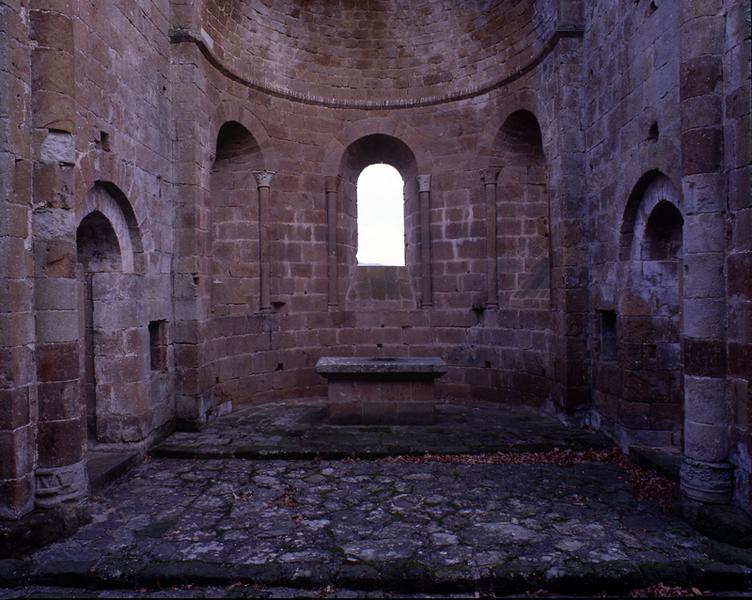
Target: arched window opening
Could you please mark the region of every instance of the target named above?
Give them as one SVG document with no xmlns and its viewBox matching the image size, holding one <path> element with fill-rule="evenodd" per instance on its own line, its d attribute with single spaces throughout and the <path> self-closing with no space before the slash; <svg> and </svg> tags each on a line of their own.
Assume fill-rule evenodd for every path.
<svg viewBox="0 0 752 600">
<path fill-rule="evenodd" d="M 357 229 L 358 233 L 357 260 L 359 265 L 405 266 L 404 192 L 404 182 L 398 170 L 387 164 L 380 163 L 368 166 L 361 172 L 357 182 Z"/>
</svg>

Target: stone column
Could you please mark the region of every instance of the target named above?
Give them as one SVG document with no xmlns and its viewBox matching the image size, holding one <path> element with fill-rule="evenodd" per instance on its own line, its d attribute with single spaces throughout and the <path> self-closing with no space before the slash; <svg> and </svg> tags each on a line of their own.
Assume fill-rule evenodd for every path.
<svg viewBox="0 0 752 600">
<path fill-rule="evenodd" d="M 268 208 L 270 195 L 270 187 L 274 172 L 265 170 L 253 172 L 257 180 L 258 196 L 259 250 L 259 290 L 260 300 L 259 307 L 262 311 L 271 309 L 270 292 L 270 253 L 269 216 Z"/>
<path fill-rule="evenodd" d="M 486 258 L 487 264 L 487 287 L 486 308 L 498 308 L 497 240 L 497 180 L 499 173 L 499 167 L 491 167 L 482 171 L 482 179 L 484 186 L 486 214 L 486 238 L 487 254 Z"/>
<path fill-rule="evenodd" d="M 420 225 L 420 233 L 421 247 L 420 251 L 421 261 L 421 307 L 432 307 L 431 262 L 431 251 L 430 246 L 431 242 L 430 231 L 430 187 L 431 175 L 417 175 L 419 195 Z"/>
<path fill-rule="evenodd" d="M 338 306 L 338 283 L 337 260 L 337 217 L 338 195 L 339 184 L 340 180 L 339 176 L 326 176 L 325 181 L 327 225 L 327 249 L 328 271 L 328 306 L 333 307 Z"/>
<path fill-rule="evenodd" d="M 0 103 L 0 203 L 0 347 L 0 446 L 0 519 L 16 519 L 33 508 L 34 428 L 35 384 L 34 357 L 35 335 L 33 297 L 33 278 L 34 264 L 29 249 L 32 244 L 30 224 L 33 204 L 31 193 L 32 178 L 30 140 L 29 136 L 31 75 L 28 22 L 25 11 L 26 3 L 18 0 L 3 3 L 3 33 L 0 37 L 0 87 L 3 91 Z"/>
<path fill-rule="evenodd" d="M 49 3 L 36 1 L 31 4 L 29 15 L 33 45 L 31 61 L 33 79 L 32 106 L 34 169 L 34 213 L 32 223 L 34 235 L 38 402 L 37 465 L 35 472 L 35 504 L 42 509 L 86 496 L 88 485 L 85 466 L 86 433 L 85 408 L 80 387 L 80 342 L 78 293 L 80 288 L 76 275 L 76 223 L 73 208 L 80 199 L 74 196 L 76 155 L 75 61 L 73 5 L 70 1 L 58 2 L 51 10 Z"/>
<path fill-rule="evenodd" d="M 723 156 L 722 105 L 725 20 L 721 6 L 701 0 L 684 0 L 681 4 L 680 63 L 680 91 L 683 205 L 685 222 L 683 255 L 684 269 L 683 336 L 684 380 L 684 454 L 681 472 L 681 491 L 690 500 L 706 503 L 728 503 L 731 497 L 733 472 L 728 460 L 731 417 L 725 391 L 726 364 L 725 343 L 726 284 L 724 270 L 725 218 L 725 180 L 722 170 Z"/>
</svg>

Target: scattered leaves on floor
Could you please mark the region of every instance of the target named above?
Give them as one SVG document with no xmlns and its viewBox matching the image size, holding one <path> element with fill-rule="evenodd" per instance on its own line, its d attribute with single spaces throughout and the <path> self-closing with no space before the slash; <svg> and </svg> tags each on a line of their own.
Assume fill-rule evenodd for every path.
<svg viewBox="0 0 752 600">
<path fill-rule="evenodd" d="M 316 594 L 316 598 L 326 598 L 330 595 L 336 593 L 336 588 L 331 584 L 321 588 Z"/>
<path fill-rule="evenodd" d="M 629 593 L 629 597 L 634 598 L 671 598 L 700 597 L 708 595 L 696 587 L 688 588 L 677 586 L 669 586 L 659 582 L 658 584 L 645 588 L 637 589 L 633 590 Z"/>
<path fill-rule="evenodd" d="M 472 454 L 448 454 L 400 455 L 381 458 L 379 462 L 390 464 L 421 464 L 434 463 L 475 465 L 492 464 L 505 465 L 552 464 L 562 466 L 569 466 L 597 462 L 604 462 L 618 465 L 626 471 L 628 483 L 634 489 L 638 500 L 649 500 L 655 503 L 666 513 L 672 510 L 675 483 L 654 470 L 642 467 L 633 462 L 617 448 L 609 450 L 572 450 L 559 448 L 544 452 L 496 452 Z M 587 499 L 582 499 L 585 504 Z"/>
<path fill-rule="evenodd" d="M 380 462 L 390 464 L 422 464 L 435 462 L 449 464 L 464 464 L 469 465 L 492 464 L 553 464 L 565 466 L 595 462 L 610 462 L 612 451 L 602 450 L 588 450 L 580 451 L 557 448 L 546 452 L 492 452 L 472 454 L 444 454 L 404 455 L 392 456 L 379 459 Z"/>
<path fill-rule="evenodd" d="M 295 487 L 291 485 L 288 485 L 280 496 L 275 499 L 275 504 L 280 507 L 290 509 L 296 506 L 296 502 L 295 498 L 297 491 Z"/>
<path fill-rule="evenodd" d="M 610 462 L 618 465 L 626 471 L 629 485 L 634 489 L 638 499 L 651 501 L 658 505 L 664 512 L 671 512 L 673 505 L 673 498 L 676 485 L 674 481 L 667 478 L 654 470 L 642 467 L 636 464 L 616 449 Z"/>
<path fill-rule="evenodd" d="M 236 493 L 233 490 L 232 495 L 234 500 L 243 502 L 249 500 L 253 495 L 253 490 L 244 490 Z"/>
</svg>

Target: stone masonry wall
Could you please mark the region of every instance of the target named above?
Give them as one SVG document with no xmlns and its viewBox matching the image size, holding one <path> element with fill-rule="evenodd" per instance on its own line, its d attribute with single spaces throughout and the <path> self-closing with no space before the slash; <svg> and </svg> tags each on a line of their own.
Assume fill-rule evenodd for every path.
<svg viewBox="0 0 752 600">
<path fill-rule="evenodd" d="M 243 315 L 219 318 L 208 315 L 200 326 L 212 342 L 198 368 L 198 395 L 208 407 L 231 399 L 236 407 L 245 403 L 322 396 L 326 386 L 311 368 L 323 354 L 442 355 L 450 363 L 450 372 L 439 386 L 443 397 L 524 400 L 538 404 L 552 396 L 555 377 L 553 335 L 547 309 L 504 300 L 499 310 L 485 308 L 485 212 L 481 168 L 488 165 L 481 146 L 490 146 L 506 115 L 524 107 L 540 119 L 545 147 L 553 153 L 552 108 L 527 91 L 539 78 L 524 78 L 504 94 L 442 107 L 388 111 L 337 110 L 268 97 L 262 102 L 246 102 L 244 87 L 229 81 L 204 61 L 203 74 L 210 84 L 201 100 L 206 112 L 215 106 L 215 121 L 207 128 L 198 127 L 202 149 L 202 192 L 207 213 L 214 209 L 207 198 L 214 196 L 209 160 L 221 125 L 235 119 L 258 137 L 266 168 L 273 171 L 269 217 L 270 237 L 271 311 L 258 312 L 253 298 Z M 345 279 L 336 306 L 330 306 L 328 292 L 325 176 L 338 176 L 341 159 L 348 145 L 372 133 L 388 135 L 406 144 L 416 156 L 417 173 L 431 175 L 431 308 L 400 308 L 376 296 L 352 310 L 344 297 L 349 287 L 347 264 L 339 264 L 338 275 Z M 259 225 L 248 222 L 257 199 L 251 198 L 242 222 L 252 229 Z M 354 219 L 338 230 L 339 240 L 354 233 Z M 498 258 L 503 276 L 516 276 L 507 267 L 502 253 Z M 414 297 L 419 297 L 420 278 L 411 278 Z M 197 288 L 196 303 L 204 305 L 207 292 Z M 339 211 L 344 210 L 346 195 L 340 184 Z M 408 247 L 408 270 L 415 267 Z M 196 273 L 199 282 L 210 273 Z M 198 262 L 208 269 L 208 257 Z M 382 158 L 375 152 L 373 162 Z"/>
<path fill-rule="evenodd" d="M 752 347 L 752 204 L 750 163 L 752 163 L 752 81 L 751 68 L 752 54 L 750 46 L 752 23 L 750 4 L 727 1 L 723 4 L 727 12 L 723 56 L 723 95 L 724 159 L 728 181 L 727 269 L 728 285 L 727 343 L 729 400 L 734 412 L 732 443 L 732 460 L 737 464 L 736 487 L 736 500 L 745 507 L 752 505 L 752 449 L 750 445 L 750 429 L 752 425 L 752 363 L 749 358 Z"/>
<path fill-rule="evenodd" d="M 387 100 L 397 104 L 412 98 L 440 97 L 482 87 L 514 73 L 540 52 L 554 25 L 555 15 L 550 2 L 512 2 L 505 0 L 454 2 L 383 0 L 366 4 L 350 0 L 331 2 L 264 1 L 236 2 L 210 0 L 205 3 L 202 25 L 213 41 L 212 53 L 223 65 L 242 77 L 277 90 L 284 90 L 301 96 L 371 102 Z"/>
<path fill-rule="evenodd" d="M 586 88 L 586 130 L 588 197 L 591 227 L 590 324 L 593 378 L 593 407 L 602 426 L 613 432 L 623 445 L 642 443 L 681 447 L 681 376 L 670 370 L 671 352 L 678 352 L 678 337 L 658 337 L 654 329 L 659 304 L 655 293 L 660 282 L 650 278 L 636 248 L 646 224 L 629 217 L 645 203 L 645 187 L 657 171 L 664 175 L 676 191 L 679 186 L 679 124 L 678 95 L 679 75 L 677 2 L 650 3 L 643 0 L 629 3 L 597 2 L 591 6 L 584 38 L 588 84 Z M 615 312 L 615 353 L 603 347 L 603 323 Z M 678 191 L 668 199 L 682 209 Z"/>
<path fill-rule="evenodd" d="M 171 322 L 172 212 L 171 186 L 171 120 L 168 101 L 168 2 L 135 4 L 3 2 L 2 61 L 3 103 L 1 228 L 2 260 L 1 386 L 2 400 L 0 483 L 0 515 L 16 517 L 36 506 L 46 508 L 87 494 L 84 460 L 88 448 L 144 444 L 173 422 L 174 408 L 172 367 L 153 371 L 149 365 L 149 323 L 155 321 Z M 86 287 L 77 246 L 78 225 L 89 215 L 99 215 L 90 222 L 104 224 L 102 230 L 89 232 L 95 239 L 114 227 L 117 238 L 119 280 L 99 280 L 100 274 L 89 276 L 89 300 L 94 319 L 87 326 L 82 304 Z M 95 362 L 98 427 L 87 443 L 86 360 Z M 85 348 L 88 326 L 92 347 Z"/>
<path fill-rule="evenodd" d="M 123 235 L 131 240 L 134 264 L 129 277 L 119 277 L 120 285 L 101 285 L 99 294 L 95 294 L 95 305 L 101 304 L 102 319 L 98 324 L 104 337 L 115 333 L 119 341 L 110 351 L 110 363 L 99 367 L 121 390 L 107 392 L 116 406 L 110 430 L 100 441 L 111 443 L 133 442 L 146 439 L 171 420 L 174 413 L 171 374 L 149 369 L 149 322 L 166 321 L 168 346 L 171 342 L 172 310 L 172 288 L 173 214 L 171 110 L 169 98 L 169 2 L 156 0 L 148 3 L 103 4 L 99 2 L 76 3 L 75 38 L 76 51 L 77 161 L 81 168 L 77 191 L 79 198 L 97 180 L 111 182 L 129 231 Z M 134 364 L 115 357 L 138 356 Z"/>
<path fill-rule="evenodd" d="M 324 355 L 442 356 L 450 371 L 436 383 L 440 399 L 530 403 L 608 431 L 622 446 L 649 445 L 684 453 L 682 486 L 694 499 L 727 502 L 733 465 L 735 503 L 750 508 L 752 374 L 747 357 L 752 349 L 752 210 L 750 202 L 750 14 L 748 2 L 561 0 L 441 0 L 356 2 L 129 0 L 125 2 L 0 0 L 0 348 L 0 519 L 86 496 L 86 453 L 96 449 L 145 448 L 174 426 L 193 427 L 246 404 L 324 398 L 327 384 L 312 367 Z M 405 183 L 406 267 L 358 267 L 356 181 L 364 166 L 384 161 L 399 170 Z"/>
<path fill-rule="evenodd" d="M 29 510 L 33 504 L 34 430 L 33 423 L 36 398 L 34 359 L 35 340 L 32 285 L 33 265 L 29 252 L 31 245 L 31 152 L 29 140 L 30 90 L 30 62 L 28 50 L 28 21 L 22 1 L 0 4 L 0 87 L 4 90 L 0 97 L 0 228 L 0 352 L 0 518 L 13 518 Z"/>
</svg>

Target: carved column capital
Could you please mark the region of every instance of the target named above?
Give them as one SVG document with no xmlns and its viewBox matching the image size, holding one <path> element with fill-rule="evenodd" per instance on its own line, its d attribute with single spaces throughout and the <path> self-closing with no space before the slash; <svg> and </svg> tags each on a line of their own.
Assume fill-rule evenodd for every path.
<svg viewBox="0 0 752 600">
<path fill-rule="evenodd" d="M 419 192 L 430 192 L 431 184 L 431 175 L 418 175 L 417 178 Z"/>
<path fill-rule="evenodd" d="M 481 178 L 485 186 L 486 185 L 492 185 L 497 183 L 497 179 L 500 171 L 500 167 L 489 167 L 481 170 Z"/>
<path fill-rule="evenodd" d="M 258 171 L 254 171 L 253 173 L 256 178 L 257 182 L 257 186 L 260 188 L 265 187 L 269 188 L 273 177 L 276 172 L 272 171 L 264 170 L 260 170 Z"/>
<path fill-rule="evenodd" d="M 340 176 L 325 176 L 325 193 L 337 192 L 340 182 Z"/>
</svg>

